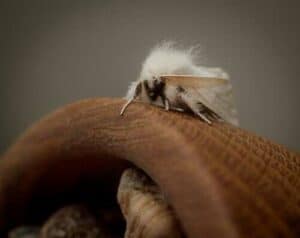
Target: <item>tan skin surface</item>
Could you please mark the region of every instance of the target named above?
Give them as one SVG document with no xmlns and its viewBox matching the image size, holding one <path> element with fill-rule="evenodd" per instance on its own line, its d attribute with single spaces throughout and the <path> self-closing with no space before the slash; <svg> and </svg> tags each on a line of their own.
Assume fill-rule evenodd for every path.
<svg viewBox="0 0 300 238">
<path fill-rule="evenodd" d="M 298 155 L 279 145 L 240 129 L 223 123 L 205 124 L 195 116 L 173 112 L 167 112 L 157 107 L 135 102 L 122 117 L 118 115 L 124 103 L 122 99 L 99 99 L 85 100 L 66 106 L 43 119 L 28 130 L 21 137 L 2 157 L 0 164 L 0 227 L 2 231 L 15 224 L 19 223 L 31 213 L 36 205 L 33 201 L 45 201 L 38 198 L 58 197 L 63 191 L 76 187 L 83 178 L 100 181 L 99 186 L 102 190 L 104 197 L 113 197 L 122 171 L 129 166 L 128 160 L 145 171 L 161 188 L 175 212 L 188 237 L 235 237 L 239 235 L 243 237 L 297 237 L 300 233 L 299 219 L 300 215 L 300 159 Z"/>
</svg>

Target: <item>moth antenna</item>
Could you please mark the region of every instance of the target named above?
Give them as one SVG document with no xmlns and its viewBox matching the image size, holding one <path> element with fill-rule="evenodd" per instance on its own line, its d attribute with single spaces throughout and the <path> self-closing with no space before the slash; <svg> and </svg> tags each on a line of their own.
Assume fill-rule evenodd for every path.
<svg viewBox="0 0 300 238">
<path fill-rule="evenodd" d="M 136 86 L 135 84 L 134 95 L 130 96 L 130 98 L 122 108 L 120 114 L 122 116 L 129 105 L 141 94 L 142 90 L 142 84 L 140 81 Z M 130 89 L 133 88 L 132 86 Z"/>
<path fill-rule="evenodd" d="M 120 114 L 122 116 L 127 108 L 134 100 L 134 98 L 131 98 L 131 100 L 130 98 L 122 108 Z"/>
</svg>

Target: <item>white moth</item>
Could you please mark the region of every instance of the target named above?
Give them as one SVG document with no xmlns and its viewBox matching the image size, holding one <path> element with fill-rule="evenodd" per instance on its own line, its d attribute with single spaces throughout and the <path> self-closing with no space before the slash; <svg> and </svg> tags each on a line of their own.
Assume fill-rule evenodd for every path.
<svg viewBox="0 0 300 238">
<path fill-rule="evenodd" d="M 237 112 L 234 106 L 232 92 L 232 86 L 229 80 L 229 75 L 220 68 L 209 68 L 197 65 L 197 61 L 198 54 L 195 48 L 184 49 L 176 48 L 174 42 L 164 42 L 154 47 L 144 62 L 142 68 L 139 78 L 130 84 L 126 97 L 128 101 L 123 107 L 121 111 L 121 116 L 127 108 L 134 100 L 138 100 L 165 108 L 165 110 L 190 111 L 200 117 L 201 119 L 210 124 L 213 120 L 223 120 L 238 126 Z"/>
</svg>

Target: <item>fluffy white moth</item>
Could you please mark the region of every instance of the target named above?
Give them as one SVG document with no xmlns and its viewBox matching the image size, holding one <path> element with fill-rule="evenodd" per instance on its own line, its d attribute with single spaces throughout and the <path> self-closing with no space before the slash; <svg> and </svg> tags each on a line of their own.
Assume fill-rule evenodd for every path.
<svg viewBox="0 0 300 238">
<path fill-rule="evenodd" d="M 209 124 L 215 120 L 223 120 L 238 126 L 237 112 L 234 105 L 232 93 L 232 86 L 229 80 L 229 75 L 220 68 L 211 68 L 200 66 L 196 62 L 199 55 L 196 49 L 193 47 L 186 49 L 177 48 L 173 42 L 164 42 L 154 47 L 144 62 L 142 68 L 140 75 L 137 80 L 130 84 L 126 97 L 128 101 L 121 110 L 121 115 L 124 113 L 129 104 L 136 100 L 163 107 L 167 110 L 188 111 L 192 112 Z"/>
</svg>

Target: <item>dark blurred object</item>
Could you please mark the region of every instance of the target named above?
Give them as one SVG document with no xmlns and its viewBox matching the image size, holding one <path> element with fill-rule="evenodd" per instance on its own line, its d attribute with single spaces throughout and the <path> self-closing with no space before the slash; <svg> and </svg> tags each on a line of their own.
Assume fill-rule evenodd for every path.
<svg viewBox="0 0 300 238">
<path fill-rule="evenodd" d="M 40 227 L 30 226 L 20 226 L 10 231 L 8 235 L 8 238 L 37 238 L 39 237 Z"/>
<path fill-rule="evenodd" d="M 110 237 L 100 224 L 98 226 L 96 217 L 83 205 L 71 205 L 73 206 L 68 206 L 61 209 L 55 213 L 46 221 L 41 230 L 41 234 L 40 234 L 39 238 L 60 238 L 58 237 L 65 238 L 79 237 L 86 238 L 95 238 Z"/>
<path fill-rule="evenodd" d="M 29 226 L 31 225 L 17 227 L 11 230 L 8 235 L 8 238 L 80 238 L 111 238 L 122 237 L 125 229 L 119 225 L 124 223 L 119 211 L 111 209 L 98 209 L 94 207 L 92 212 L 91 208 L 83 204 L 78 204 L 76 205 L 69 205 L 59 209 L 49 217 L 39 226 Z"/>
</svg>

